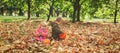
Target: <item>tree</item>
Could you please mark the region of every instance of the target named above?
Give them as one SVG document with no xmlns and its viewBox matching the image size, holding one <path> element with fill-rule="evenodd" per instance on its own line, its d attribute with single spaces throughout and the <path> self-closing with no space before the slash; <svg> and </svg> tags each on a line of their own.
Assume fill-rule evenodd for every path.
<svg viewBox="0 0 120 53">
<path fill-rule="evenodd" d="M 50 5 L 50 7 L 48 17 L 47 21 L 49 21 L 50 17 L 51 13 L 52 14 L 54 2 L 56 1 L 52 0 L 51 3 L 52 1 L 52 5 Z"/>
<path fill-rule="evenodd" d="M 3 0 L 0 0 L 0 14 L 3 15 L 4 13 L 4 5 L 2 4 L 4 4 Z"/>
<path fill-rule="evenodd" d="M 119 0 L 102 0 L 102 1 L 100 1 L 99 3 L 101 2 L 102 5 L 101 5 L 101 8 L 98 8 L 98 11 L 95 12 L 95 16 L 100 18 L 111 19 L 113 18 L 113 21 L 115 23 L 117 22 L 117 18 L 119 18 L 120 17 L 120 14 L 119 14 L 120 12 L 119 12 L 120 6 L 119 5 L 120 4 L 120 1 Z M 117 16 L 119 16 L 117 17 Z M 100 6 L 100 5 L 99 5 Z"/>
<path fill-rule="evenodd" d="M 114 15 L 114 23 L 116 23 L 117 12 L 118 10 L 117 11 L 118 5 L 118 0 L 116 0 L 115 10 Z"/>
<path fill-rule="evenodd" d="M 17 4 L 19 5 L 16 6 L 19 12 L 20 13 L 17 15 L 22 16 L 24 15 L 23 8 L 24 10 L 24 5 L 26 5 L 25 2 L 25 0 L 19 0 L 19 3 L 17 0 Z"/>
<path fill-rule="evenodd" d="M 4 8 L 2 6 L 0 9 L 1 10 L 0 13 L 2 16 L 4 13 Z"/>
<path fill-rule="evenodd" d="M 86 1 L 84 0 L 80 3 L 80 0 L 75 0 L 73 6 L 74 11 L 73 14 L 73 18 L 72 22 L 74 23 L 75 21 L 80 21 L 80 15 L 81 5 Z M 76 19 L 77 17 L 77 20 Z"/>
<path fill-rule="evenodd" d="M 79 4 L 80 0 L 75 1 L 77 2 L 76 6 L 77 4 L 77 21 L 80 21 L 80 14 L 81 4 Z"/>
<path fill-rule="evenodd" d="M 74 9 L 72 22 L 74 23 L 76 18 L 76 12 L 77 10 L 76 1 L 74 1 L 73 8 Z"/>
<path fill-rule="evenodd" d="M 30 18 L 30 0 L 27 1 L 28 5 L 28 21 Z"/>
</svg>

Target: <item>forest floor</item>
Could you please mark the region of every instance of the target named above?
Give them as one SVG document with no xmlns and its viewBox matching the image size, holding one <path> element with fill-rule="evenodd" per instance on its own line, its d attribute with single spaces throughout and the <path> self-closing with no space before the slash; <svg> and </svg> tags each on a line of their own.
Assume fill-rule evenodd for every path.
<svg viewBox="0 0 120 53">
<path fill-rule="evenodd" d="M 80 22 L 72 23 L 68 21 L 64 21 L 63 23 L 59 24 L 60 28 L 67 33 L 67 36 L 65 40 L 61 40 L 59 41 L 51 39 L 51 44 L 47 45 L 37 41 L 34 41 L 32 42 L 28 40 L 32 40 L 30 39 L 34 38 L 37 27 L 40 23 L 40 21 L 24 21 L 22 22 L 18 22 L 4 23 L 0 23 L 0 53 L 4 52 L 9 53 L 39 53 L 37 52 L 46 53 L 120 53 L 120 23 L 115 24 L 111 23 L 107 23 L 93 22 Z M 49 31 L 49 36 L 51 36 L 51 27 Z M 48 27 L 50 27 L 49 25 Z"/>
</svg>

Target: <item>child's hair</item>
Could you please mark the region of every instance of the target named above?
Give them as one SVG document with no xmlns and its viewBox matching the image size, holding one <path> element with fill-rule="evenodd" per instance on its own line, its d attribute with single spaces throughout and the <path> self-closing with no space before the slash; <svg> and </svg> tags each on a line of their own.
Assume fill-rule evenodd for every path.
<svg viewBox="0 0 120 53">
<path fill-rule="evenodd" d="M 47 26 L 49 24 L 45 21 L 43 21 L 39 24 L 42 26 Z"/>
<path fill-rule="evenodd" d="M 57 16 L 59 17 L 55 20 L 58 22 L 61 22 L 62 20 L 62 16 Z"/>
</svg>

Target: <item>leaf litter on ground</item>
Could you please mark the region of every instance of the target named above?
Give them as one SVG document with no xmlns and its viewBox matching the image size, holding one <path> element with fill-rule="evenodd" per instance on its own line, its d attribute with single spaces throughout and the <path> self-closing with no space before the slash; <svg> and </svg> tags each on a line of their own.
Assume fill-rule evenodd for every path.
<svg viewBox="0 0 120 53">
<path fill-rule="evenodd" d="M 67 36 L 65 40 L 59 40 L 61 41 L 54 40 L 51 38 L 51 43 L 50 45 L 44 44 L 40 42 L 36 41 L 34 41 L 35 31 L 40 23 L 40 21 L 35 22 L 33 21 L 23 21 L 25 22 L 20 22 L 4 23 L 0 23 L 0 51 L 3 52 L 11 53 L 13 52 L 30 53 L 36 53 L 40 52 L 45 53 L 76 53 L 119 53 L 120 51 L 120 25 L 119 23 L 115 25 L 111 23 L 104 23 L 84 22 L 80 22 L 72 23 L 68 21 L 65 21 L 60 24 L 59 25 L 62 31 L 65 31 L 67 34 Z M 50 27 L 49 30 L 49 36 L 51 37 L 51 26 L 50 25 L 47 27 Z"/>
</svg>

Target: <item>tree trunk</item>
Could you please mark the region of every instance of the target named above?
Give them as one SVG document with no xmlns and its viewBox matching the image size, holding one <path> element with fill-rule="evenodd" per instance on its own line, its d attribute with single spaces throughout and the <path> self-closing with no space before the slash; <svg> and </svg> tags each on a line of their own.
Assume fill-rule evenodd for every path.
<svg viewBox="0 0 120 53">
<path fill-rule="evenodd" d="M 72 21 L 74 24 L 76 17 L 76 13 L 77 9 L 76 5 L 76 1 L 75 1 L 73 6 L 74 12 L 73 11 L 73 15 L 72 19 L 73 17 Z"/>
<path fill-rule="evenodd" d="M 48 17 L 47 21 L 49 21 L 50 17 L 50 15 L 51 15 L 53 10 L 54 0 L 52 1 L 52 5 L 50 7 Z"/>
<path fill-rule="evenodd" d="M 5 14 L 4 13 L 4 11 L 3 6 L 0 10 L 1 10 L 1 15 Z"/>
<path fill-rule="evenodd" d="M 36 17 L 39 17 L 39 12 L 36 12 Z"/>
<path fill-rule="evenodd" d="M 117 23 L 116 19 L 117 15 L 117 12 L 118 0 L 116 0 L 115 10 L 114 15 L 114 23 Z"/>
<path fill-rule="evenodd" d="M 56 12 L 57 14 L 58 17 L 60 13 L 59 11 Z"/>
<path fill-rule="evenodd" d="M 53 14 L 53 10 L 52 8 L 51 16 L 53 17 L 54 15 Z"/>
<path fill-rule="evenodd" d="M 28 21 L 30 18 L 30 0 L 27 1 L 28 5 Z"/>
<path fill-rule="evenodd" d="M 52 10 L 52 6 L 50 6 L 48 17 L 47 21 L 49 21 L 51 12 Z"/>
<path fill-rule="evenodd" d="M 65 12 L 62 12 L 62 16 L 65 17 L 66 17 Z"/>
<path fill-rule="evenodd" d="M 60 12 L 58 8 L 55 10 L 57 16 L 59 16 Z"/>
<path fill-rule="evenodd" d="M 12 8 L 10 8 L 9 11 L 9 16 L 12 16 L 13 10 L 12 12 Z"/>
<path fill-rule="evenodd" d="M 72 22 L 74 23 L 75 21 L 76 15 L 75 17 L 76 13 L 76 9 L 74 9 L 73 16 Z"/>
<path fill-rule="evenodd" d="M 23 16 L 24 14 L 22 11 L 22 9 L 19 9 L 19 16 Z"/>
<path fill-rule="evenodd" d="M 81 7 L 79 3 L 80 0 L 75 1 L 77 2 L 77 7 L 78 5 L 77 10 L 77 21 L 80 21 L 80 7 Z"/>
<path fill-rule="evenodd" d="M 68 9 L 67 9 L 65 14 L 67 18 L 68 14 Z"/>
</svg>

